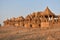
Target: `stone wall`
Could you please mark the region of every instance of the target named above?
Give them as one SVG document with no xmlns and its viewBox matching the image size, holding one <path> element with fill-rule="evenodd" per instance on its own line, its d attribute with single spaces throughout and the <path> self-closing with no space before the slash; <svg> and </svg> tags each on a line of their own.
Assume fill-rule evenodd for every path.
<svg viewBox="0 0 60 40">
<path fill-rule="evenodd" d="M 50 27 L 49 22 L 41 22 L 41 28 L 49 27 L 49 25 Z"/>
</svg>

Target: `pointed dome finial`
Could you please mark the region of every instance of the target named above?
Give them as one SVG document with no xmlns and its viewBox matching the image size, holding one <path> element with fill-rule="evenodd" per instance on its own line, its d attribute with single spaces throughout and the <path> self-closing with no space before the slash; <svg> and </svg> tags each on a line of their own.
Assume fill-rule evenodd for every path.
<svg viewBox="0 0 60 40">
<path fill-rule="evenodd" d="M 50 11 L 49 7 L 47 6 L 45 10 L 46 10 Z"/>
<path fill-rule="evenodd" d="M 47 5 L 47 9 L 50 9 L 48 7 Z"/>
</svg>

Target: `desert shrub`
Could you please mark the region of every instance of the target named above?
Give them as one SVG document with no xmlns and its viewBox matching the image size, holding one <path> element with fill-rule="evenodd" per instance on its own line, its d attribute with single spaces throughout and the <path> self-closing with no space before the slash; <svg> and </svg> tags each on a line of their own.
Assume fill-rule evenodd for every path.
<svg viewBox="0 0 60 40">
<path fill-rule="evenodd" d="M 1 23 L 0 26 L 1 28 Z"/>
</svg>

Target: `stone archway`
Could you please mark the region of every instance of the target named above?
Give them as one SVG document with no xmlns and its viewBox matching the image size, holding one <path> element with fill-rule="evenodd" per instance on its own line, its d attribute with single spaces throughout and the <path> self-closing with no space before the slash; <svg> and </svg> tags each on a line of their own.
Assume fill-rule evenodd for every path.
<svg viewBox="0 0 60 40">
<path fill-rule="evenodd" d="M 40 27 L 41 27 L 41 24 L 37 25 Z"/>
<path fill-rule="evenodd" d="M 31 29 L 32 28 L 32 24 L 30 24 Z"/>
</svg>

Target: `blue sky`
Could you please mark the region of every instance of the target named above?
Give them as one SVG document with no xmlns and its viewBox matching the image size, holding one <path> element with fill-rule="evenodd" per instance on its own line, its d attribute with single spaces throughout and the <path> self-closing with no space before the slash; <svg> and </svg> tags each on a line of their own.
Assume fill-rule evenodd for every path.
<svg viewBox="0 0 60 40">
<path fill-rule="evenodd" d="M 0 0 L 0 23 L 2 23 L 2 21 L 8 18 L 21 16 L 25 16 L 33 12 L 38 11 L 44 11 L 44 10 L 47 6 L 51 9 L 49 10 L 52 10 L 53 13 L 58 14 L 60 13 L 60 0 Z"/>
</svg>

